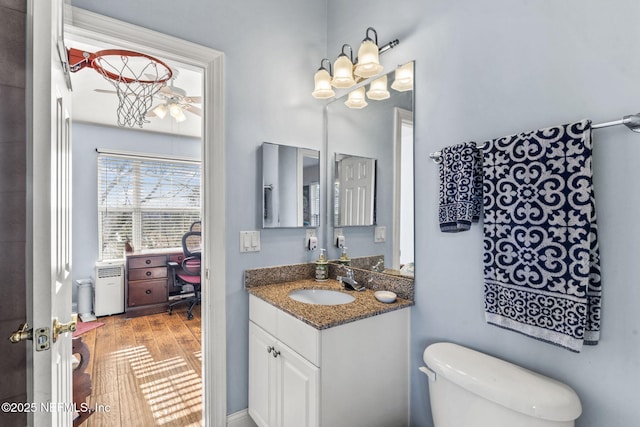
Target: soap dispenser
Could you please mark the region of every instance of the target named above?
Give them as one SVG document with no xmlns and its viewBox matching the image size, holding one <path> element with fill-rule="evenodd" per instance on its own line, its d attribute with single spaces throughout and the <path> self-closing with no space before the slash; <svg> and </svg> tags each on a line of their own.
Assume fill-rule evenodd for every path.
<svg viewBox="0 0 640 427">
<path fill-rule="evenodd" d="M 315 276 L 315 280 L 319 282 L 323 282 L 328 280 L 328 274 L 329 270 L 328 263 L 325 253 L 326 253 L 326 249 L 322 248 L 319 258 L 316 261 Z"/>
<path fill-rule="evenodd" d="M 351 265 L 351 261 L 348 257 L 347 252 L 346 254 L 347 247 L 342 247 L 342 252 L 341 256 L 338 261 L 341 264 L 345 266 L 349 266 Z"/>
</svg>

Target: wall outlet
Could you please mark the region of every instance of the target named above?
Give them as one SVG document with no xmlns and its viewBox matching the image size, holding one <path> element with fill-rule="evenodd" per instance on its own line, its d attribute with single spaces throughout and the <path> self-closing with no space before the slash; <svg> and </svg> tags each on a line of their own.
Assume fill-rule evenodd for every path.
<svg viewBox="0 0 640 427">
<path fill-rule="evenodd" d="M 305 248 L 310 251 L 317 249 L 317 241 L 316 230 L 314 229 L 306 229 L 305 244 Z"/>
<path fill-rule="evenodd" d="M 334 235 L 332 244 L 339 248 L 345 245 L 345 241 L 343 232 L 343 228 L 334 228 Z M 338 241 L 339 237 L 342 237 L 342 246 L 339 246 L 339 242 Z"/>
<path fill-rule="evenodd" d="M 374 230 L 374 242 L 377 243 L 381 243 L 386 241 L 386 227 L 384 226 L 376 226 Z"/>
</svg>

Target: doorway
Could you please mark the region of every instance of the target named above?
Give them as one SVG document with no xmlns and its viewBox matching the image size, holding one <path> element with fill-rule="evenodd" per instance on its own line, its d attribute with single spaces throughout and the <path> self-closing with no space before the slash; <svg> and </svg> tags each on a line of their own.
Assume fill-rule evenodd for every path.
<svg viewBox="0 0 640 427">
<path fill-rule="evenodd" d="M 160 33 L 71 7 L 70 19 L 65 24 L 65 38 L 70 46 L 74 42 L 95 44 L 99 46 L 117 45 L 122 48 L 139 51 L 202 71 L 203 94 L 202 139 L 201 151 L 203 191 L 201 199 L 204 246 L 202 250 L 202 301 L 201 305 L 202 321 L 203 419 L 212 425 L 226 425 L 226 351 L 225 300 L 225 234 L 224 230 L 225 216 L 225 181 L 222 84 L 223 80 L 223 53 Z M 216 271 L 215 275 L 209 276 L 209 271 Z M 215 382 L 207 379 L 216 378 Z"/>
</svg>

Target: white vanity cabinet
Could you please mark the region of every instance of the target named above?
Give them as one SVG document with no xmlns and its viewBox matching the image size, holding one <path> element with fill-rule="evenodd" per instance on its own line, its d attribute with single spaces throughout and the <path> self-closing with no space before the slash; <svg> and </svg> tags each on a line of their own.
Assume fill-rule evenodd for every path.
<svg viewBox="0 0 640 427">
<path fill-rule="evenodd" d="M 365 426 L 369 427 L 408 426 L 409 375 L 409 309 L 396 310 L 326 329 L 318 330 L 257 297 L 250 295 L 249 360 L 249 414 L 259 427 L 344 427 Z"/>
</svg>

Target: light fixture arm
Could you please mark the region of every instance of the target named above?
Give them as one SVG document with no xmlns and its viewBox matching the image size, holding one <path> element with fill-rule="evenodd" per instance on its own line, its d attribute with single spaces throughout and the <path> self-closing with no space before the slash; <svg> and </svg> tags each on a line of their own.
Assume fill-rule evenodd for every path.
<svg viewBox="0 0 640 427">
<path fill-rule="evenodd" d="M 328 72 L 331 77 L 333 74 L 332 69 L 332 65 L 331 61 L 327 58 L 323 58 L 321 61 L 321 64 L 319 69 L 318 70 L 318 71 L 323 70 L 329 71 Z M 329 65 L 328 69 L 324 66 L 324 62 L 326 61 Z"/>
<path fill-rule="evenodd" d="M 365 38 L 363 41 L 373 41 L 376 45 L 377 46 L 378 45 L 378 41 L 377 32 L 373 27 L 368 27 L 366 31 Z M 369 36 L 369 32 L 371 31 L 374 33 L 375 39 L 371 39 Z"/>
<path fill-rule="evenodd" d="M 353 52 L 352 47 L 348 44 L 343 44 L 340 56 L 346 56 L 345 52 L 345 48 L 349 47 L 349 58 L 352 64 L 354 62 L 353 59 Z"/>
</svg>

